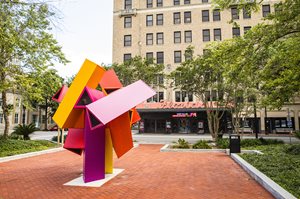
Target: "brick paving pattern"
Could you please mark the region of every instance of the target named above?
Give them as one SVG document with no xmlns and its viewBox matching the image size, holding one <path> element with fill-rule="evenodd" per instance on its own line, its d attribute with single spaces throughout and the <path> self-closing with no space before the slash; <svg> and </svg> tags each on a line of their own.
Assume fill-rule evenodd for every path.
<svg viewBox="0 0 300 199">
<path fill-rule="evenodd" d="M 65 151 L 42 155 L 8 162 L 4 163 L 0 163 L 0 199 L 7 199 L 14 198 L 17 199 L 28 199 L 32 198 L 37 199 L 53 199 L 57 198 L 68 199 L 90 198 L 111 199 L 117 198 L 128 199 L 184 199 L 182 198 L 213 199 L 248 199 L 273 198 L 268 192 L 257 183 L 247 174 L 228 156 L 222 153 L 200 153 L 160 152 L 161 145 L 140 145 L 138 148 L 134 148 L 120 159 L 115 159 L 115 168 L 122 168 L 126 170 L 99 188 L 63 186 L 63 184 L 72 180 L 78 177 L 82 171 L 82 157 L 76 155 L 70 152 Z"/>
</svg>

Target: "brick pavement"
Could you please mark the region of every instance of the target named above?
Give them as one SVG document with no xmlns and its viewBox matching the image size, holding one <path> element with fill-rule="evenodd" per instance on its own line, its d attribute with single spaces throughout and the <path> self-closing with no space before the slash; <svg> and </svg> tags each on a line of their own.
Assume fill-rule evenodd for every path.
<svg viewBox="0 0 300 199">
<path fill-rule="evenodd" d="M 268 192 L 257 183 L 247 174 L 228 156 L 222 153 L 190 153 L 158 152 L 162 145 L 142 145 L 133 149 L 120 159 L 115 159 L 115 168 L 121 168 L 125 169 L 121 174 L 99 188 L 62 186 L 63 184 L 73 179 L 77 178 L 82 171 L 82 157 L 76 155 L 70 152 L 65 151 L 42 155 L 34 157 L 17 160 L 4 163 L 0 163 L 0 198 L 6 199 L 13 198 L 19 199 L 24 198 L 52 199 L 59 198 L 67 199 L 80 198 L 91 198 L 112 199 L 116 198 L 129 199 L 178 199 L 186 198 L 213 199 L 241 199 L 246 198 L 248 199 L 273 198 Z"/>
</svg>

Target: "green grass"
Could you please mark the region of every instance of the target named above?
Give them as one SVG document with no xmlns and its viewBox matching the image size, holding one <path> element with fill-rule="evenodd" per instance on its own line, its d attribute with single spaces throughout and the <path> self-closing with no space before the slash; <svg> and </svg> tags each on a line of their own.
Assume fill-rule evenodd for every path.
<svg viewBox="0 0 300 199">
<path fill-rule="evenodd" d="M 297 145 L 275 145 L 261 146 L 257 146 L 254 148 L 261 151 L 265 154 L 262 155 L 258 154 L 241 154 L 240 156 L 259 170 L 295 196 L 300 199 L 300 156 L 299 152 L 294 152 L 300 147 L 298 143 Z"/>
<path fill-rule="evenodd" d="M 0 157 L 10 156 L 13 155 L 20 154 L 37 151 L 43 150 L 55 147 L 56 145 L 57 144 L 44 140 L 22 140 L 4 139 L 0 139 Z"/>
</svg>

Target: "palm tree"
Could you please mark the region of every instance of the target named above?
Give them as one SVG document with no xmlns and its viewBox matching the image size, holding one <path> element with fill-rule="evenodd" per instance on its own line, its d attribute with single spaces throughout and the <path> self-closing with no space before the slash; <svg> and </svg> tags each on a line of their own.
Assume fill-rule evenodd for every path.
<svg viewBox="0 0 300 199">
<path fill-rule="evenodd" d="M 36 128 L 34 123 L 32 123 L 28 125 L 24 124 L 20 125 L 22 124 L 20 124 L 14 128 L 14 130 L 13 134 L 22 135 L 25 141 L 26 140 L 30 140 L 30 139 L 29 135 L 38 129 Z"/>
</svg>

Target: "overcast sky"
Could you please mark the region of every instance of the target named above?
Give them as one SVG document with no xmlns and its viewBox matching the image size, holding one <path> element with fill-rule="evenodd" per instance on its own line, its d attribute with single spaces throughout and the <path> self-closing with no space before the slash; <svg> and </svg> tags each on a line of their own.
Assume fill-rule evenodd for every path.
<svg viewBox="0 0 300 199">
<path fill-rule="evenodd" d="M 56 8 L 60 11 L 59 15 L 63 18 L 57 24 L 57 28 L 53 28 L 53 34 L 58 41 L 67 57 L 71 62 L 65 66 L 57 64 L 56 68 L 61 76 L 65 78 L 77 73 L 81 65 L 86 58 L 99 64 L 103 63 L 106 64 L 111 64 L 112 60 L 112 34 L 113 4 L 113 0 L 62 0 L 55 3 Z"/>
</svg>

